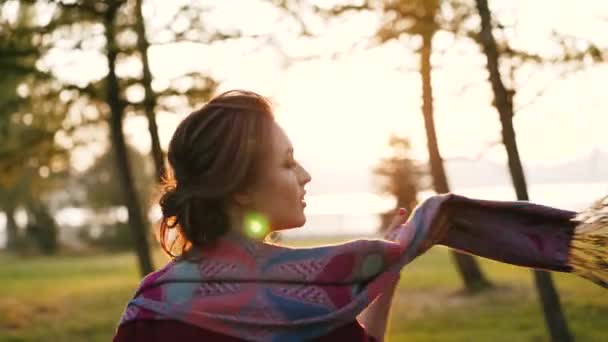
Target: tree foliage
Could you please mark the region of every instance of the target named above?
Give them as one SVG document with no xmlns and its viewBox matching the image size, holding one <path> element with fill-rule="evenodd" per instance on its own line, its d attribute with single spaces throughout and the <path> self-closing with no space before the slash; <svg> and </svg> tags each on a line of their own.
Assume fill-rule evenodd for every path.
<svg viewBox="0 0 608 342">
<path fill-rule="evenodd" d="M 394 196 L 396 200 L 396 208 L 404 208 L 408 210 L 408 216 L 417 204 L 417 196 L 419 191 L 428 189 L 428 174 L 424 167 L 409 157 L 411 145 L 408 139 L 392 135 L 389 142 L 393 152 L 391 156 L 381 159 L 374 169 L 374 173 L 378 181 L 379 188 L 382 193 Z M 392 210 L 381 215 L 381 228 L 386 228 L 394 216 L 396 211 Z"/>
</svg>

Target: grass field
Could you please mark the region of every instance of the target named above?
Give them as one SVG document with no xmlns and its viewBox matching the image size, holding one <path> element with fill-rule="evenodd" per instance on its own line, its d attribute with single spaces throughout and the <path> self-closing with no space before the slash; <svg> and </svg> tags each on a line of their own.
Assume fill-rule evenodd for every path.
<svg viewBox="0 0 608 342">
<path fill-rule="evenodd" d="M 129 254 L 117 254 L 80 257 L 53 257 L 24 259 L 0 254 L 0 341 L 110 341 L 116 324 L 139 279 L 134 256 Z M 436 247 L 404 269 L 394 303 L 388 341 L 548 341 L 543 318 L 533 286 L 532 276 L 529 270 L 483 260 L 482 268 L 496 285 L 496 289 L 474 297 L 460 295 L 461 284 L 446 248 Z M 560 294 L 567 319 L 577 341 L 608 341 L 608 292 L 592 283 L 569 274 L 553 274 Z M 157 256 L 157 266 L 164 262 L 162 256 Z"/>
</svg>

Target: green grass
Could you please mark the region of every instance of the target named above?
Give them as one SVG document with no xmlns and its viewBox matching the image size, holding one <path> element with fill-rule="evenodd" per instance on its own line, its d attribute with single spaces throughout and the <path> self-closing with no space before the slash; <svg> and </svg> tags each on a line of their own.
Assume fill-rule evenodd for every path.
<svg viewBox="0 0 608 342">
<path fill-rule="evenodd" d="M 495 285 L 495 289 L 473 297 L 463 295 L 459 290 L 461 286 L 460 279 L 453 265 L 447 248 L 437 247 L 428 253 L 422 256 L 404 269 L 399 286 L 399 294 L 395 299 L 390 330 L 391 341 L 549 341 L 539 301 L 534 287 L 532 274 L 530 270 L 483 259 L 479 259 L 485 273 Z M 553 278 L 560 295 L 563 308 L 571 330 L 577 341 L 608 341 L 608 291 L 588 281 L 570 274 L 553 273 Z"/>
<path fill-rule="evenodd" d="M 115 254 L 80 257 L 52 257 L 23 259 L 6 255 L 0 256 L 0 341 L 109 341 L 124 307 L 139 281 L 135 258 L 129 254 Z M 394 303 L 389 335 L 389 341 L 549 341 L 534 288 L 530 271 L 485 260 L 481 262 L 483 270 L 497 286 L 494 290 L 472 297 L 465 296 L 458 291 L 461 287 L 460 279 L 453 266 L 447 249 L 437 247 L 405 268 Z M 608 341 L 608 292 L 594 284 L 569 274 L 554 274 L 556 285 L 560 293 L 564 310 L 571 329 L 578 341 Z M 158 256 L 156 265 L 161 265 L 162 257 Z"/>
</svg>

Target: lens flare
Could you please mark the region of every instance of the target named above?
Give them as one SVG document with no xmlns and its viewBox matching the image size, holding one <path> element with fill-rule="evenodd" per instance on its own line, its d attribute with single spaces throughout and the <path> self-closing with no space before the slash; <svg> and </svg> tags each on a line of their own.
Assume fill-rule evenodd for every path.
<svg viewBox="0 0 608 342">
<path fill-rule="evenodd" d="M 265 237 L 269 232 L 269 225 L 268 221 L 265 216 L 254 212 L 250 212 L 245 215 L 244 226 L 245 234 L 251 238 L 257 239 Z"/>
</svg>

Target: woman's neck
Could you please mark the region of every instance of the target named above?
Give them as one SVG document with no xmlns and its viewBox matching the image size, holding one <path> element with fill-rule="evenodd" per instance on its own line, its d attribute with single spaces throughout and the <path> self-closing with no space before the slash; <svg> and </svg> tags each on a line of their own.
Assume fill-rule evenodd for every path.
<svg viewBox="0 0 608 342">
<path fill-rule="evenodd" d="M 268 221 L 264 216 L 253 211 L 240 208 L 233 208 L 228 211 L 230 226 L 228 233 L 230 237 L 246 239 L 258 241 L 264 241 L 266 237 L 271 231 Z"/>
</svg>

